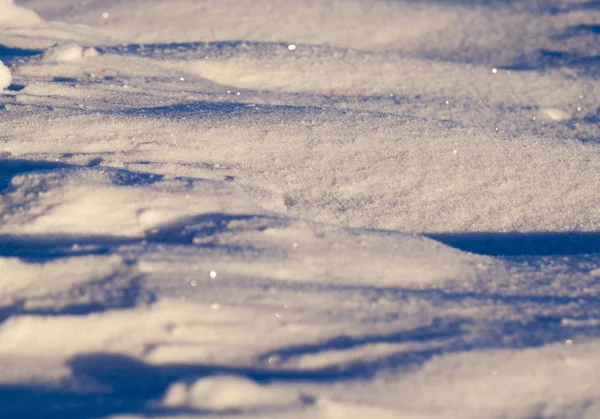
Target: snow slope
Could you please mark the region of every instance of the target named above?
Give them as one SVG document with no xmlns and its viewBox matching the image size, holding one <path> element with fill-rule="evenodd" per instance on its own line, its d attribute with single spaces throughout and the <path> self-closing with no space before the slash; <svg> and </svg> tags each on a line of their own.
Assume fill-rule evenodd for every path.
<svg viewBox="0 0 600 419">
<path fill-rule="evenodd" d="M 596 2 L 581 0 L 523 1 L 252 0 L 201 1 L 115 0 L 0 0 L 0 417 L 51 418 L 241 417 L 246 418 L 597 418 L 600 414 L 597 371 L 600 330 L 600 10 Z"/>
</svg>

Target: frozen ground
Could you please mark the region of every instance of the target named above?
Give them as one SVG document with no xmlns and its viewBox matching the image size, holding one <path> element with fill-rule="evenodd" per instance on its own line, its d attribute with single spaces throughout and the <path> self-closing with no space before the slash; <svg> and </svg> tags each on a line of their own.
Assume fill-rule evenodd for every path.
<svg viewBox="0 0 600 419">
<path fill-rule="evenodd" d="M 0 0 L 0 261 L 0 418 L 421 418 L 600 418 L 600 2 L 593 0 L 422 0 L 196 0 Z"/>
</svg>

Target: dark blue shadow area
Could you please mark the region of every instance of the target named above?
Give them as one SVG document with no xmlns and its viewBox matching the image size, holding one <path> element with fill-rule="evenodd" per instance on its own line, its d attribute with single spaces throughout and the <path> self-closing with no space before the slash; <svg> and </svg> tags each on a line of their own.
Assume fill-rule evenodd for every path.
<svg viewBox="0 0 600 419">
<path fill-rule="evenodd" d="M 24 49 L 12 47 L 5 46 L 0 44 L 0 60 L 6 63 L 10 63 L 13 60 L 19 58 L 25 58 L 41 54 L 43 50 L 29 49 Z"/>
<path fill-rule="evenodd" d="M 591 0 L 586 2 L 576 3 L 559 7 L 554 7 L 548 11 L 552 12 L 556 14 L 564 13 L 568 13 L 576 11 L 600 11 L 600 1 L 596 0 Z"/>
<path fill-rule="evenodd" d="M 10 185 L 11 180 L 14 176 L 30 172 L 39 171 L 49 171 L 53 170 L 78 167 L 67 163 L 42 161 L 36 161 L 17 159 L 0 159 L 0 193 Z"/>
<path fill-rule="evenodd" d="M 132 244 L 137 242 L 141 239 L 133 239 L 128 237 L 91 235 L 83 236 L 59 235 L 24 235 L 0 234 L 0 256 L 7 257 L 17 257 L 25 261 L 33 263 L 40 262 L 45 262 L 57 258 L 96 255 L 102 255 L 110 253 L 111 249 L 123 245 Z"/>
<path fill-rule="evenodd" d="M 591 114 L 590 114 L 584 118 L 584 122 L 591 124 L 600 124 L 600 108 L 598 108 L 595 113 Z M 593 140 L 597 141 L 600 141 L 600 137 Z"/>
<path fill-rule="evenodd" d="M 546 71 L 563 67 L 574 69 L 579 76 L 583 76 L 595 78 L 600 76 L 600 55 L 589 55 L 577 52 L 546 50 L 542 49 L 532 54 L 519 58 L 512 64 L 498 66 L 498 68 L 515 71 Z"/>
<path fill-rule="evenodd" d="M 82 419 L 103 417 L 113 414 L 125 414 L 142 413 L 148 415 L 161 414 L 190 414 L 189 410 L 161 408 L 152 403 L 161 398 L 169 385 L 177 381 L 190 381 L 218 374 L 237 375 L 249 377 L 296 379 L 306 376 L 311 377 L 310 373 L 300 373 L 292 371 L 285 373 L 242 367 L 232 367 L 215 365 L 171 364 L 156 366 L 143 363 L 126 356 L 98 353 L 93 353 L 75 357 L 68 362 L 76 382 L 94 383 L 103 387 L 105 391 L 78 395 L 76 391 L 54 391 L 38 387 L 14 386 L 0 386 L 0 396 L 4 402 L 0 404 L 0 417 L 13 418 Z M 192 411 L 197 415 L 216 413 L 208 411 Z"/>
<path fill-rule="evenodd" d="M 600 1 L 596 0 L 585 2 L 569 4 L 563 1 L 557 0 L 531 0 L 527 1 L 519 0 L 424 0 L 411 0 L 411 2 L 419 4 L 428 3 L 435 3 L 447 6 L 482 7 L 493 9 L 504 9 L 509 8 L 519 12 L 526 12 L 540 14 L 559 14 L 568 13 L 576 11 L 589 11 L 600 10 Z"/>
<path fill-rule="evenodd" d="M 572 255 L 596 253 L 600 253 L 600 232 L 556 232 L 524 233 L 473 232 L 475 233 L 427 233 L 425 236 L 455 248 L 473 253 L 494 256 L 512 256 L 529 255 L 533 256 L 554 255 Z"/>
<path fill-rule="evenodd" d="M 61 235 L 57 234 L 39 235 L 26 235 L 0 234 L 0 257 L 15 257 L 31 263 L 39 263 L 59 258 L 94 255 L 103 255 L 112 253 L 120 246 L 147 243 L 179 244 L 192 245 L 196 247 L 205 247 L 218 248 L 218 244 L 211 242 L 210 237 L 229 229 L 228 224 L 232 221 L 256 220 L 266 225 L 249 228 L 266 229 L 271 221 L 290 222 L 276 217 L 250 214 L 239 214 L 233 215 L 221 213 L 210 213 L 197 216 L 184 217 L 153 229 L 142 237 L 136 237 L 101 235 Z M 193 244 L 196 238 L 206 238 L 203 244 Z M 241 250 L 233 246 L 227 246 L 228 251 L 235 252 Z"/>
<path fill-rule="evenodd" d="M 600 35 L 600 25 L 589 25 L 576 25 L 569 28 L 557 37 L 561 39 L 574 37 L 584 35 L 593 34 Z"/>
</svg>

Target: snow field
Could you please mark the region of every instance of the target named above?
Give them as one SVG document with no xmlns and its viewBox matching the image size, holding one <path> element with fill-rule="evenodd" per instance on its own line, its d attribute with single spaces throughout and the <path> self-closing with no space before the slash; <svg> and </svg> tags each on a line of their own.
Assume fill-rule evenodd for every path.
<svg viewBox="0 0 600 419">
<path fill-rule="evenodd" d="M 173 175 L 199 175 L 217 180 L 233 179 L 264 207 L 292 215 L 335 224 L 423 232 L 464 231 L 595 231 L 599 223 L 597 186 L 600 181 L 600 157 L 594 144 L 564 143 L 532 138 L 508 138 L 495 132 L 397 116 L 314 109 L 218 105 L 214 115 L 207 114 L 196 120 L 183 119 L 196 110 L 204 114 L 210 105 L 194 102 L 188 107 L 165 109 L 181 120 L 165 120 L 160 109 L 139 118 L 116 118 L 92 114 L 51 119 L 44 124 L 29 123 L 9 124 L 18 136 L 3 143 L 3 150 L 17 157 L 25 153 L 67 153 L 75 147 L 85 152 L 85 161 L 72 161 L 81 165 L 97 157 L 109 165 Z M 100 142 L 95 140 L 99 128 L 106 134 Z M 138 166 L 137 161 L 155 162 Z M 222 126 L 224 117 L 231 124 Z M 43 131 L 44 141 L 37 141 Z M 36 119 L 25 115 L 25 121 Z"/>
<path fill-rule="evenodd" d="M 0 417 L 97 418 L 221 417 L 250 418 L 596 418 L 600 414 L 597 373 L 600 314 L 600 196 L 598 14 L 596 3 L 577 0 L 512 2 L 362 1 L 139 1 L 0 0 L 0 90 L 12 86 L 0 96 Z"/>
</svg>

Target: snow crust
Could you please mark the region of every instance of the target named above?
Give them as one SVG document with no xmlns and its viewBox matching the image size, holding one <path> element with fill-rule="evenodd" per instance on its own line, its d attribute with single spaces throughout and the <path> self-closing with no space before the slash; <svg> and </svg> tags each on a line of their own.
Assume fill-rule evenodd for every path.
<svg viewBox="0 0 600 419">
<path fill-rule="evenodd" d="M 600 360 L 600 127 L 599 11 L 595 1 L 561 0 L 519 2 L 339 0 L 257 1 L 109 0 L 100 2 L 56 0 L 0 0 L 0 251 L 0 417 L 47 418 L 430 418 L 598 418 L 600 413 L 597 372 Z"/>
</svg>

